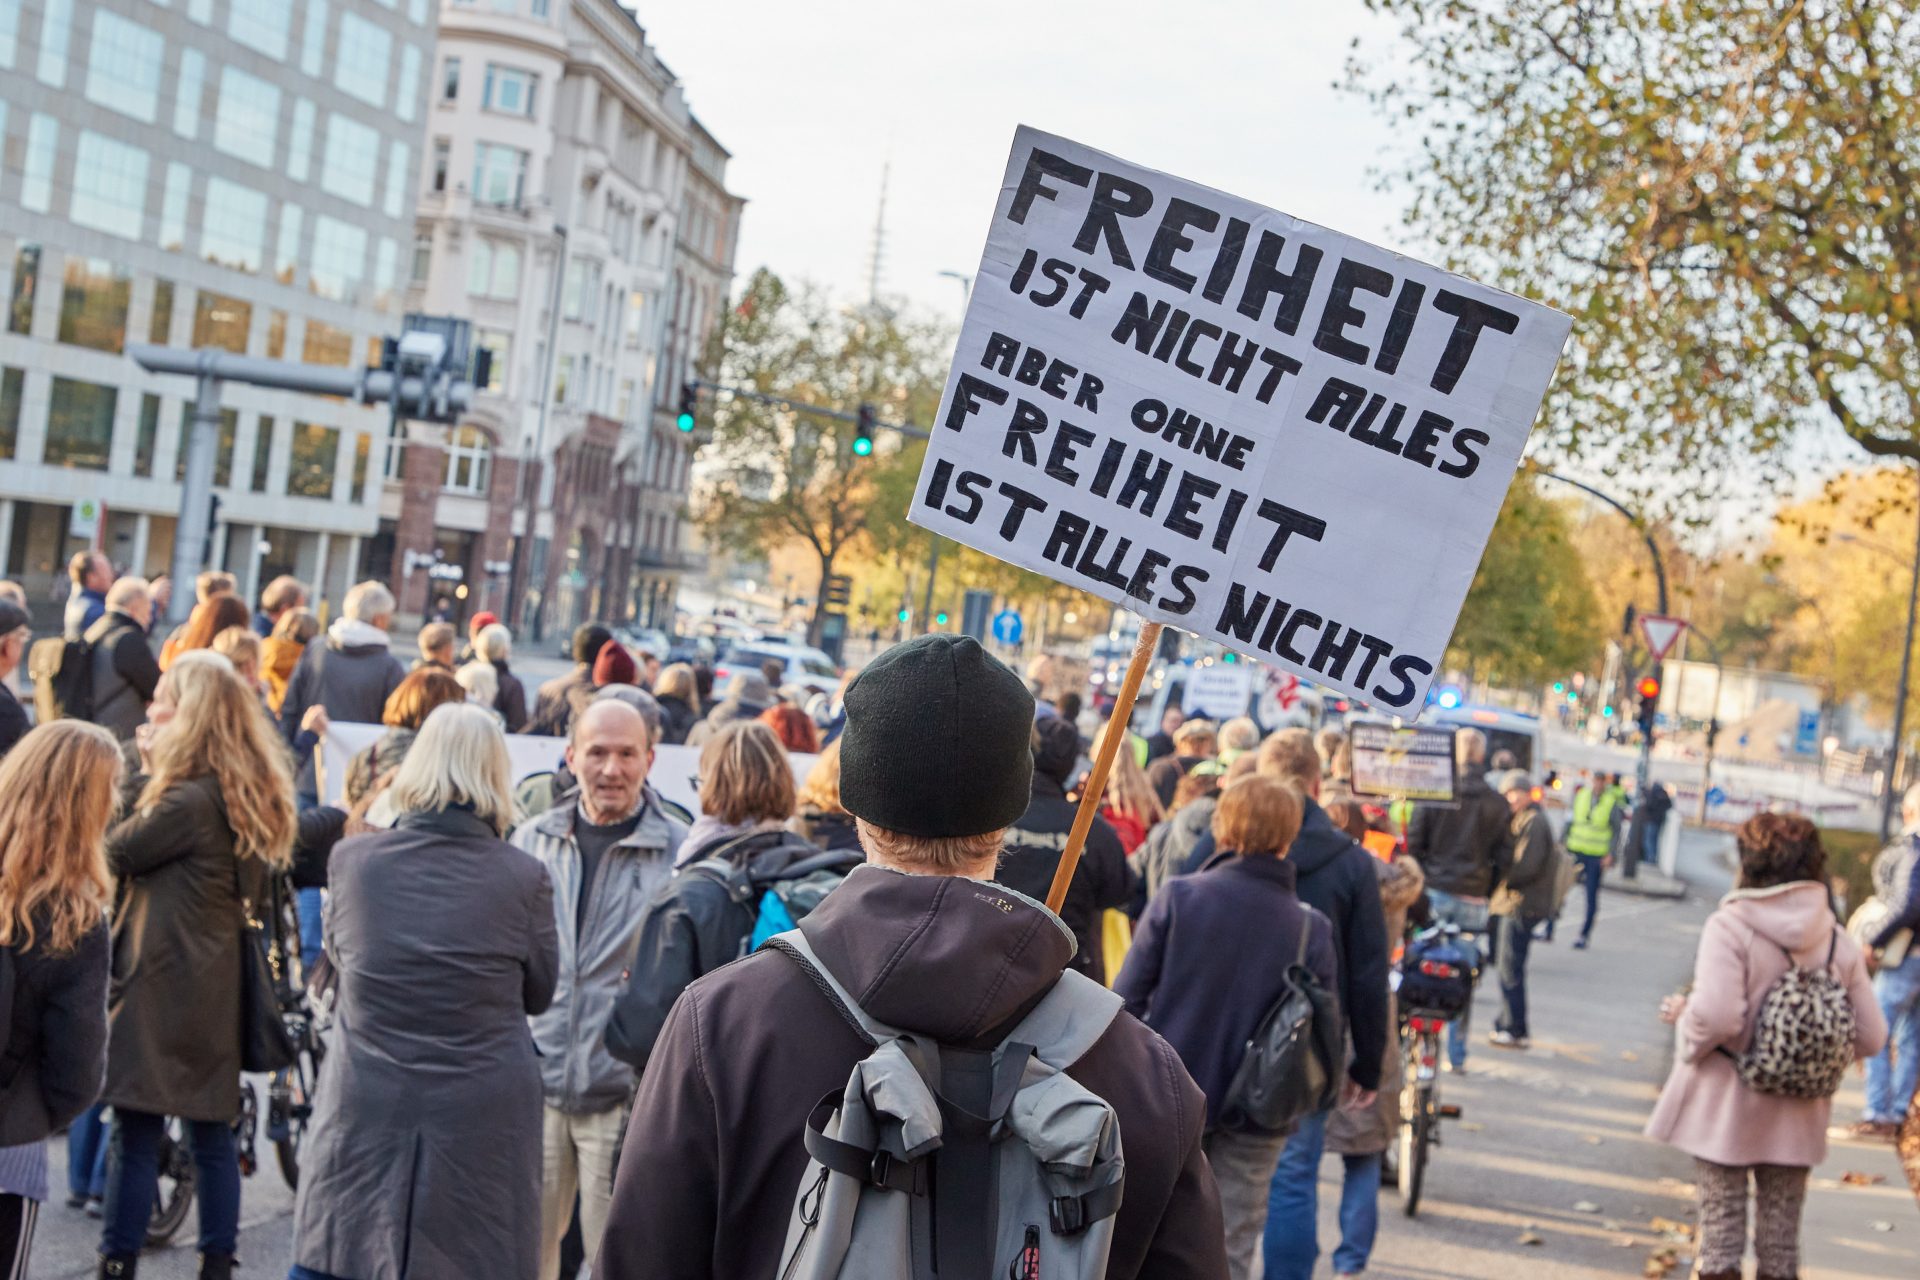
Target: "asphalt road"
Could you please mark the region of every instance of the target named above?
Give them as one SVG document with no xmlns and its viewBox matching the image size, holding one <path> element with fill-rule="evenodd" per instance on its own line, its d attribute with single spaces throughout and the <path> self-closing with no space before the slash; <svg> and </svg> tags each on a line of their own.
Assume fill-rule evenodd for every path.
<svg viewBox="0 0 1920 1280">
<path fill-rule="evenodd" d="M 1446 1124 L 1418 1220 L 1407 1220 L 1393 1191 L 1383 1193 L 1380 1236 L 1369 1275 L 1382 1280 L 1581 1280 L 1639 1276 L 1657 1248 L 1672 1247 L 1682 1256 L 1672 1276 L 1687 1275 L 1687 1247 L 1664 1238 L 1652 1220 L 1692 1221 L 1691 1161 L 1639 1135 L 1670 1062 L 1671 1040 L 1653 1013 L 1661 996 L 1687 981 L 1701 924 L 1729 879 L 1719 857 L 1726 837 L 1689 832 L 1680 868 L 1696 888 L 1682 901 L 1661 901 L 1608 893 L 1592 950 L 1577 953 L 1563 943 L 1534 947 L 1530 965 L 1534 1049 L 1523 1055 L 1474 1044 L 1467 1077 L 1443 1077 L 1443 1097 L 1463 1107 L 1463 1118 Z M 1920 1219 L 1889 1148 L 1837 1143 L 1828 1164 L 1816 1173 L 1807 1219 L 1805 1280 L 1892 1280 L 1920 1273 Z M 265 1166 L 244 1184 L 241 1258 L 256 1278 L 283 1274 L 291 1249 L 291 1196 L 264 1148 Z M 42 1216 L 32 1275 L 74 1280 L 93 1275 L 99 1223 L 63 1206 L 64 1147 L 54 1145 L 56 1199 Z M 191 1225 L 176 1246 L 147 1255 L 141 1275 L 154 1280 L 190 1280 L 195 1271 Z M 1329 1254 L 1337 1237 L 1338 1159 L 1329 1158 L 1322 1170 L 1322 1249 Z M 1474 1023 L 1482 1038 L 1491 1025 L 1496 997 L 1489 984 L 1480 994 Z M 1860 1083 L 1853 1079 L 1836 1106 L 1836 1120 L 1852 1120 L 1860 1108 Z M 1846 1171 L 1882 1176 L 1885 1184 L 1860 1188 L 1839 1182 Z"/>
</svg>

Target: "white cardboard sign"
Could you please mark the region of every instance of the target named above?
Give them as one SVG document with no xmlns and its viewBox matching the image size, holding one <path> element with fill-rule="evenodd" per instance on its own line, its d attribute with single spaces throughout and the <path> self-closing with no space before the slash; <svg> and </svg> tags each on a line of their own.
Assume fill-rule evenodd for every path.
<svg viewBox="0 0 1920 1280">
<path fill-rule="evenodd" d="M 1018 131 L 909 519 L 965 544 L 1385 708 L 1418 709 L 1438 666 L 1572 322 L 1550 309 L 1261 206 L 1023 126 Z"/>
</svg>

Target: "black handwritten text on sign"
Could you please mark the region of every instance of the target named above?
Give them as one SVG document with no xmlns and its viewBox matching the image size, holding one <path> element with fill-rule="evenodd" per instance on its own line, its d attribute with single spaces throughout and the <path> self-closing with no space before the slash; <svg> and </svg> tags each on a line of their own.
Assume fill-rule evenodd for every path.
<svg viewBox="0 0 1920 1280">
<path fill-rule="evenodd" d="M 945 536 L 1386 708 L 1417 710 L 1423 703 L 1571 324 L 1561 313 L 1265 208 L 1025 127 L 1018 132 L 910 519 Z"/>
</svg>

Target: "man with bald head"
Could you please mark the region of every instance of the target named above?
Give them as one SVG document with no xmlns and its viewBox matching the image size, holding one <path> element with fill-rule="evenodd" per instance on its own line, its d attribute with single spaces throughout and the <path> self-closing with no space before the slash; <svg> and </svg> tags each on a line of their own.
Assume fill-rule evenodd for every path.
<svg viewBox="0 0 1920 1280">
<path fill-rule="evenodd" d="M 657 886 L 669 877 L 687 827 L 662 812 L 645 785 L 655 745 L 641 712 L 620 700 L 593 701 L 574 718 L 564 759 L 577 784 L 548 811 L 515 830 L 511 841 L 543 862 L 551 879 L 562 970 L 551 1007 L 530 1021 L 539 1053 L 545 1096 L 541 1263 L 541 1280 L 556 1280 L 561 1247 L 577 1192 L 587 1257 L 596 1254 L 611 1198 L 613 1167 L 633 1081 L 633 1071 L 606 1051 L 603 1034 L 619 992 L 643 908 Z"/>
</svg>

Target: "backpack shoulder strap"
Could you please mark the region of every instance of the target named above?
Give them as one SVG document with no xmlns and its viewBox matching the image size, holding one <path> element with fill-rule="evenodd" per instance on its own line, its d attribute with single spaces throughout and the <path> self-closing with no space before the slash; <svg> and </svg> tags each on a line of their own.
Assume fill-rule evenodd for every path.
<svg viewBox="0 0 1920 1280">
<path fill-rule="evenodd" d="M 1305 967 L 1312 930 L 1313 911 L 1305 903 L 1301 901 L 1301 934 L 1296 962 L 1301 967 Z"/>
<path fill-rule="evenodd" d="M 798 928 L 772 936 L 762 945 L 785 955 L 799 967 L 866 1041 L 876 1045 L 901 1036 L 899 1030 L 872 1018 L 865 1012 L 819 959 Z"/>
<path fill-rule="evenodd" d="M 1034 1055 L 1055 1071 L 1066 1071 L 1097 1043 L 1119 1015 L 1124 1003 L 1121 996 L 1075 970 L 1065 970 L 1045 997 L 1003 1039 L 1007 1042 L 1033 1046 Z"/>
</svg>

